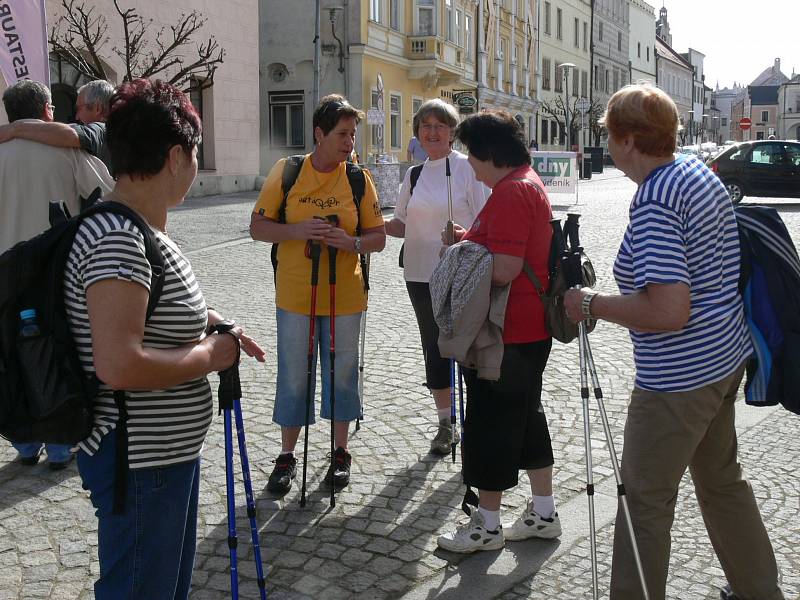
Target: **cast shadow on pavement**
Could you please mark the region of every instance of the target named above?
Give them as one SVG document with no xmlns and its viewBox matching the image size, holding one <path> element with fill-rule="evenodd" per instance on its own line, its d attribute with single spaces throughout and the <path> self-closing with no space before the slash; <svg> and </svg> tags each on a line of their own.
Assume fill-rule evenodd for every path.
<svg viewBox="0 0 800 600">
<path fill-rule="evenodd" d="M 436 527 L 450 521 L 441 517 L 443 511 L 451 513 L 461 496 L 460 473 L 454 473 L 436 489 L 421 493 L 421 501 L 413 498 L 428 486 L 427 480 L 438 461 L 426 456 L 393 475 L 382 489 L 356 511 L 347 497 L 347 488 L 337 494 L 336 508 L 330 509 L 329 490 L 322 482 L 327 465 L 309 470 L 306 507 L 299 507 L 300 464 L 296 484 L 283 500 L 262 489 L 257 495 L 259 538 L 269 598 L 345 598 L 365 593 L 400 571 L 408 583 L 401 588 L 380 592 L 380 598 L 387 592 L 401 593 L 414 586 L 419 560 L 432 554 L 431 539 L 437 534 Z M 229 577 L 227 525 L 224 521 L 208 532 L 198 546 L 192 598 L 208 598 L 210 580 L 217 579 L 214 588 L 219 592 Z M 240 591 L 243 598 L 258 597 L 250 532 L 241 484 L 237 483 L 238 566 L 240 575 Z M 303 578 L 322 580 L 326 585 L 318 590 L 296 585 Z M 378 575 L 366 564 L 383 558 L 382 572 Z M 386 543 L 394 547 L 391 551 L 370 547 L 376 543 Z M 198 570 L 206 570 L 212 564 L 215 573 L 198 576 Z M 459 486 L 455 493 L 437 489 Z M 224 579 L 220 578 L 219 570 L 224 570 Z"/>
<path fill-rule="evenodd" d="M 78 477 L 77 467 L 74 460 L 63 471 L 49 471 L 46 460 L 42 459 L 37 465 L 30 466 L 22 465 L 16 460 L 7 463 L 0 467 L 0 511 L 9 508 L 30 498 L 35 498 L 47 490 L 73 477 Z"/>
</svg>

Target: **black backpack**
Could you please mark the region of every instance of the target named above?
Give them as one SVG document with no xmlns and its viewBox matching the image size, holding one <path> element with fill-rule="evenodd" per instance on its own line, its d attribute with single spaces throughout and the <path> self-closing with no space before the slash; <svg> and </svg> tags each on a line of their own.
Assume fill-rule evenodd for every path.
<svg viewBox="0 0 800 600">
<path fill-rule="evenodd" d="M 745 315 L 755 352 L 747 362 L 747 382 L 745 388 L 746 404 L 761 406 L 781 404 L 790 411 L 800 415 L 800 259 L 787 229 L 776 209 L 760 206 L 737 206 L 735 210 L 740 242 L 741 262 L 739 286 L 744 302 Z"/>
<path fill-rule="evenodd" d="M 410 168 L 410 196 L 413 196 L 413 192 L 421 173 L 424 163 L 421 163 Z M 398 263 L 400 268 L 404 268 L 404 243 L 402 243 L 398 258 Z"/>
<path fill-rule="evenodd" d="M 81 366 L 65 312 L 63 282 L 67 259 L 80 223 L 89 216 L 100 213 L 114 213 L 130 219 L 144 235 L 146 255 L 152 269 L 151 291 L 147 309 L 147 319 L 151 316 L 158 301 L 163 283 L 164 261 L 155 236 L 138 214 L 126 206 L 115 202 L 98 202 L 71 219 L 64 208 L 51 210 L 51 228 L 31 239 L 19 243 L 0 255 L 0 435 L 14 442 L 37 442 L 73 444 L 85 439 L 90 433 L 93 421 L 92 408 L 98 388 L 98 379 L 86 375 Z M 35 309 L 40 336 L 20 338 L 20 310 Z M 120 431 L 126 443 L 124 392 L 115 392 L 115 400 L 120 411 Z"/>
<path fill-rule="evenodd" d="M 278 222 L 282 224 L 286 223 L 286 207 L 288 196 L 298 177 L 305 159 L 305 155 L 293 155 L 286 158 L 282 174 L 282 182 L 281 186 L 283 197 L 280 205 Z M 360 205 L 365 193 L 366 182 L 363 168 L 357 164 L 347 161 L 346 166 L 346 173 L 352 193 L 358 219 L 355 232 L 357 237 L 361 235 L 360 211 Z M 365 255 L 360 253 L 359 257 L 364 283 L 365 292 L 369 290 L 368 271 Z M 279 243 L 275 242 L 271 248 L 271 259 L 274 277 L 276 277 L 278 264 L 277 254 Z"/>
</svg>

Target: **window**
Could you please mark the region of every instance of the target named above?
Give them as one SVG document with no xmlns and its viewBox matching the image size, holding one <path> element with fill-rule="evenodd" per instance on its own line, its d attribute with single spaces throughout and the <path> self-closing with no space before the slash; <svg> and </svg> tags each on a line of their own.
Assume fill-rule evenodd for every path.
<svg viewBox="0 0 800 600">
<path fill-rule="evenodd" d="M 554 91 L 555 92 L 559 93 L 563 92 L 563 80 L 564 74 L 563 70 L 561 66 L 556 66 L 555 68 Z"/>
<path fill-rule="evenodd" d="M 577 49 L 579 47 L 580 39 L 580 26 L 579 19 L 575 17 L 574 22 L 574 45 Z"/>
<path fill-rule="evenodd" d="M 604 86 L 603 91 L 608 92 L 609 92 L 609 71 L 605 69 L 604 78 Z"/>
<path fill-rule="evenodd" d="M 765 143 L 757 146 L 753 148 L 750 160 L 751 163 L 764 164 L 783 164 L 784 159 L 783 154 L 783 149 L 781 144 L 773 143 Z M 763 139 L 763 133 L 764 132 L 758 132 L 762 137 L 756 139 Z"/>
<path fill-rule="evenodd" d="M 551 88 L 550 79 L 551 81 L 551 60 L 548 58 L 542 58 L 542 88 L 545 90 L 550 90 Z"/>
<path fill-rule="evenodd" d="M 416 0 L 417 14 L 417 35 L 428 36 L 435 35 L 435 0 Z"/>
<path fill-rule="evenodd" d="M 582 45 L 583 51 L 587 51 L 588 26 L 588 22 L 583 22 L 583 43 Z"/>
<path fill-rule="evenodd" d="M 721 126 L 725 127 L 726 126 L 728 125 L 728 121 L 727 117 L 721 117 Z"/>
<path fill-rule="evenodd" d="M 456 17 L 456 42 L 459 47 L 464 47 L 464 38 L 463 31 L 464 15 L 463 11 L 458 10 L 455 15 Z"/>
<path fill-rule="evenodd" d="M 787 162 L 796 166 L 800 166 L 800 145 L 794 144 L 784 144 L 783 146 L 786 153 L 786 158 Z"/>
<path fill-rule="evenodd" d="M 370 0 L 370 19 L 376 22 L 380 22 L 381 18 L 380 12 L 382 0 Z"/>
<path fill-rule="evenodd" d="M 762 111 L 761 112 L 761 122 L 768 122 L 769 120 L 769 112 L 765 110 L 764 110 Z"/>
<path fill-rule="evenodd" d="M 603 41 L 603 22 L 599 22 L 598 33 L 600 43 L 601 42 Z"/>
<path fill-rule="evenodd" d="M 588 89 L 588 73 L 585 71 L 581 71 L 581 97 L 588 97 L 587 93 Z"/>
<path fill-rule="evenodd" d="M 467 53 L 467 58 L 471 63 L 474 59 L 474 51 L 472 29 L 472 16 L 465 13 L 464 18 L 465 46 Z"/>
<path fill-rule="evenodd" d="M 400 31 L 400 16 L 401 4 L 402 0 L 389 0 L 389 11 L 390 27 L 395 30 Z"/>
<path fill-rule="evenodd" d="M 371 143 L 373 148 L 378 152 L 383 152 L 383 144 L 382 125 L 370 125 L 371 135 Z M 379 98 L 377 90 L 371 90 L 371 108 L 376 108 L 380 110 L 384 108 L 379 102 Z"/>
<path fill-rule="evenodd" d="M 572 95 L 576 97 L 579 95 L 579 72 L 576 68 L 571 71 L 572 79 Z"/>
<path fill-rule="evenodd" d="M 212 86 L 203 87 L 207 80 L 197 78 L 191 78 L 189 93 L 190 101 L 194 107 L 202 123 L 205 124 L 205 108 L 204 100 L 207 98 L 206 94 L 212 92 Z M 201 138 L 197 145 L 197 160 L 199 169 L 213 168 L 213 164 L 206 165 L 206 159 L 204 151 L 204 140 Z M 213 158 L 208 162 L 213 163 Z M 209 153 L 213 156 L 213 152 Z"/>
<path fill-rule="evenodd" d="M 538 140 L 540 144 L 548 144 L 549 121 L 545 118 L 541 118 L 541 125 L 538 132 L 539 136 L 539 140 Z"/>
<path fill-rule="evenodd" d="M 497 88 L 505 90 L 505 86 L 504 85 L 508 58 L 507 55 L 507 39 L 500 37 L 499 57 L 501 60 L 499 64 L 499 70 L 496 74 L 497 80 Z"/>
<path fill-rule="evenodd" d="M 637 57 L 640 58 L 641 58 L 641 43 L 639 42 L 637 42 Z"/>
<path fill-rule="evenodd" d="M 445 10 L 446 32 L 446 37 L 448 41 L 455 41 L 454 22 L 453 24 L 454 18 L 453 11 L 452 0 L 445 0 Z"/>
<path fill-rule="evenodd" d="M 618 51 L 621 51 L 622 49 L 622 33 L 620 32 L 618 32 Z"/>
<path fill-rule="evenodd" d="M 598 65 L 595 65 L 594 68 L 594 78 L 593 76 L 594 86 L 595 90 L 599 90 L 599 69 Z"/>
<path fill-rule="evenodd" d="M 650 59 L 650 48 L 649 45 L 646 49 L 646 53 L 647 61 L 648 63 Z"/>
<path fill-rule="evenodd" d="M 270 125 L 271 147 L 278 148 L 305 147 L 304 120 L 304 94 L 301 90 L 293 92 L 273 92 L 269 94 L 270 114 Z"/>
<path fill-rule="evenodd" d="M 762 131 L 758 131 L 756 134 L 756 139 L 759 140 L 763 140 L 765 139 L 764 132 Z"/>
<path fill-rule="evenodd" d="M 551 35 L 551 3 L 545 0 L 544 7 L 544 33 L 547 35 Z"/>
<path fill-rule="evenodd" d="M 553 144 L 557 143 L 559 129 L 557 121 L 553 120 L 550 123 L 550 143 Z"/>
<path fill-rule="evenodd" d="M 557 31 L 556 35 L 557 39 L 561 40 L 563 39 L 562 30 L 562 9 L 557 7 L 557 21 L 556 25 L 557 27 Z"/>
<path fill-rule="evenodd" d="M 423 103 L 423 99 L 418 97 L 412 97 L 412 117 L 418 112 L 420 108 Z"/>
<path fill-rule="evenodd" d="M 401 113 L 401 96 L 396 94 L 390 94 L 390 141 L 392 149 L 397 149 L 402 147 L 401 140 L 401 121 L 400 117 Z"/>
<path fill-rule="evenodd" d="M 613 74 L 613 86 L 612 91 L 616 92 L 619 88 L 619 73 L 617 69 L 614 69 Z"/>
</svg>

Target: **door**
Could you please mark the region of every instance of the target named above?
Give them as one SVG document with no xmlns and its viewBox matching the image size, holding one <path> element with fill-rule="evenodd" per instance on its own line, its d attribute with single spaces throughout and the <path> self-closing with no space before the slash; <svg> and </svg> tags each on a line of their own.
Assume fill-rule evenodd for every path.
<svg viewBox="0 0 800 600">
<path fill-rule="evenodd" d="M 787 190 L 788 169 L 782 144 L 775 142 L 755 143 L 748 158 L 748 162 L 745 170 L 746 176 L 745 185 L 748 195 L 759 196 L 784 196 Z"/>
<path fill-rule="evenodd" d="M 784 143 L 786 161 L 790 172 L 788 176 L 786 195 L 790 197 L 800 197 L 800 143 Z"/>
</svg>

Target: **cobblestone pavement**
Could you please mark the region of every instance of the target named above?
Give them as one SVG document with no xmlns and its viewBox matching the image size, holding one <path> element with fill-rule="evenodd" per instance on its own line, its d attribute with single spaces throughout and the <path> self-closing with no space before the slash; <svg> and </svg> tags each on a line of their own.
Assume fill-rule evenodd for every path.
<svg viewBox="0 0 800 600">
<path fill-rule="evenodd" d="M 241 369 L 247 437 L 270 597 L 286 599 L 396 598 L 402 596 L 432 598 L 572 599 L 592 597 L 588 536 L 565 534 L 570 526 L 586 526 L 584 446 L 575 346 L 555 345 L 545 376 L 544 401 L 556 453 L 555 487 L 557 502 L 570 516 L 562 543 L 533 541 L 508 545 L 503 551 L 465 558 L 436 550 L 436 536 L 464 517 L 459 508 L 463 491 L 458 464 L 427 455 L 428 441 L 436 431 L 433 403 L 422 384 L 424 376 L 417 329 L 397 261 L 398 241 L 390 240 L 385 251 L 372 257 L 372 292 L 367 320 L 367 365 L 365 379 L 365 418 L 360 431 L 352 435 L 353 472 L 351 485 L 340 493 L 332 510 L 322 480 L 327 465 L 328 429 L 320 423 L 311 430 L 309 453 L 309 503 L 300 509 L 298 485 L 282 498 L 274 498 L 264 488 L 279 446 L 279 428 L 271 422 L 276 366 L 273 291 L 268 245 L 251 242 L 246 229 L 255 192 L 189 201 L 170 215 L 169 231 L 189 255 L 209 304 L 238 320 L 269 350 L 265 367 L 246 360 Z M 55 474 L 44 466 L 24 467 L 13 461 L 15 452 L 6 444 L 0 445 L 0 599 L 92 599 L 92 583 L 97 574 L 95 518 L 74 466 Z M 740 404 L 740 455 L 760 503 L 778 558 L 786 598 L 800 598 L 800 528 L 797 524 L 800 492 L 795 466 L 800 456 L 796 417 L 780 409 L 747 409 Z M 205 447 L 197 560 L 192 598 L 196 600 L 226 598 L 229 586 L 222 423 L 216 419 Z M 613 290 L 612 260 L 624 230 L 633 184 L 613 170 L 580 186 L 582 240 L 595 264 L 601 289 Z M 715 598 L 724 576 L 709 545 L 688 477 L 682 486 L 675 523 L 668 598 Z M 624 330 L 603 322 L 590 337 L 616 448 L 620 453 L 626 405 L 633 377 L 630 342 Z M 241 598 L 258 598 L 241 485 L 238 489 Z M 601 494 L 614 495 L 614 477 L 596 409 L 591 410 L 595 483 Z M 598 518 L 599 591 L 607 596 L 614 511 Z M 452 584 L 477 567 L 489 572 L 510 564 L 500 576 L 486 576 L 486 589 Z M 527 480 L 502 500 L 507 520 L 525 504 Z M 800 244 L 799 205 L 776 201 L 796 240 Z M 563 213 L 572 202 L 568 196 L 553 196 L 554 208 Z"/>
</svg>

